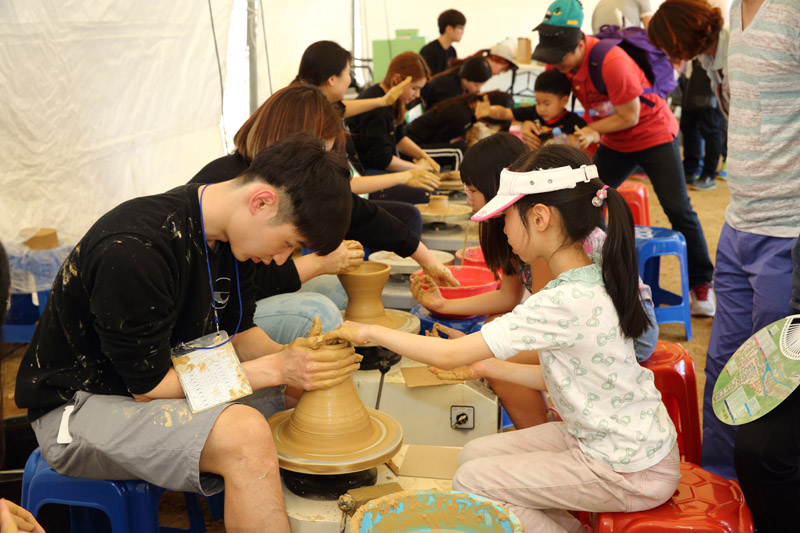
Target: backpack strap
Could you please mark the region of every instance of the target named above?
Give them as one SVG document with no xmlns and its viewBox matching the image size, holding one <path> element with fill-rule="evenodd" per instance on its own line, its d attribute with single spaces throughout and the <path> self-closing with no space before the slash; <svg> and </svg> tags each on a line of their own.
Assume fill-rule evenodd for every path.
<svg viewBox="0 0 800 533">
<path fill-rule="evenodd" d="M 589 72 L 592 83 L 599 93 L 606 96 L 608 95 L 607 88 L 602 77 L 602 65 L 605 58 L 610 49 L 622 42 L 622 39 L 606 38 L 598 41 L 592 48 L 589 59 Z"/>
<path fill-rule="evenodd" d="M 608 91 L 602 76 L 602 67 L 604 59 L 610 50 L 621 43 L 623 39 L 611 38 L 601 38 L 593 47 L 590 53 L 589 62 L 589 72 L 592 83 L 599 93 L 608 97 Z M 653 93 L 654 89 L 643 89 L 643 95 L 639 96 L 641 102 L 650 107 L 656 106 L 653 102 L 643 97 L 644 94 Z"/>
</svg>

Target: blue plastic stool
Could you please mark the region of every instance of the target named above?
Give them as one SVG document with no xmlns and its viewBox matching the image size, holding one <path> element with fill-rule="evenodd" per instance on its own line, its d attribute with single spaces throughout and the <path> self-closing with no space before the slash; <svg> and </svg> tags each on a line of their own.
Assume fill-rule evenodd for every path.
<svg viewBox="0 0 800 533">
<path fill-rule="evenodd" d="M 689 294 L 688 264 L 685 238 L 681 233 L 664 228 L 644 226 L 635 226 L 635 241 L 639 264 L 640 275 L 645 283 L 651 287 L 657 323 L 684 323 L 687 341 L 691 339 L 691 314 Z M 676 294 L 665 290 L 659 286 L 660 270 L 660 257 L 666 255 L 674 255 L 678 257 L 680 265 L 681 285 L 681 294 Z"/>
<path fill-rule="evenodd" d="M 500 408 L 501 412 L 501 432 L 514 427 L 513 423 L 507 413 L 505 409 L 504 409 L 501 404 Z"/>
<path fill-rule="evenodd" d="M 97 511 L 101 511 L 107 515 L 113 533 L 176 533 L 181 532 L 206 533 L 204 517 L 195 493 L 184 493 L 190 524 L 189 529 L 160 526 L 158 514 L 160 498 L 166 490 L 141 480 L 118 481 L 86 479 L 61 475 L 51 468 L 41 456 L 39 447 L 28 458 L 23 475 L 21 505 L 36 516 L 44 505 L 50 503 L 70 506 L 71 530 L 83 533 L 92 533 L 106 530 L 105 522 Z M 207 497 L 213 521 L 221 517 L 222 494 Z"/>
<path fill-rule="evenodd" d="M 38 307 L 31 302 L 32 295 L 24 294 L 19 294 L 11 295 L 11 308 L 5 323 L 2 327 L 2 333 L 3 341 L 9 343 L 29 343 L 31 340 L 36 327 L 36 323 L 39 319 L 44 310 L 47 299 L 50 293 L 50 289 L 37 292 L 38 301 Z"/>
<path fill-rule="evenodd" d="M 432 328 L 435 323 L 439 323 L 467 334 L 480 330 L 488 315 L 480 315 L 469 318 L 459 319 L 447 319 L 434 316 L 434 315 L 420 304 L 418 304 L 409 311 L 420 319 L 420 329 L 419 334 L 424 335 Z"/>
</svg>

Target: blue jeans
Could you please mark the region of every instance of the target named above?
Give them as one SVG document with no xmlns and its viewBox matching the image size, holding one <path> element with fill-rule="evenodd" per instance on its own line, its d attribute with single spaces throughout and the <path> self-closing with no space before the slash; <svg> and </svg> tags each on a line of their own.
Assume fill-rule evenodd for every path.
<svg viewBox="0 0 800 533">
<path fill-rule="evenodd" d="M 771 237 L 733 230 L 726 222 L 723 226 L 718 243 L 714 281 L 717 309 L 712 326 L 705 368 L 706 380 L 703 403 L 702 467 L 727 478 L 735 478 L 733 455 L 737 426 L 729 426 L 718 420 L 713 411 L 712 402 L 713 390 L 720 372 L 735 351 L 751 336 L 762 328 L 792 312 L 789 302 L 792 269 L 791 250 L 796 239 Z"/>
<path fill-rule="evenodd" d="M 684 150 L 683 157 L 684 172 L 687 177 L 699 172 L 704 176 L 716 176 L 719 159 L 723 149 L 722 130 L 722 114 L 718 107 L 694 110 L 683 110 L 680 121 L 680 129 L 683 135 Z M 702 141 L 705 141 L 705 153 L 703 153 Z M 704 164 L 700 167 L 701 159 Z"/>
<path fill-rule="evenodd" d="M 297 292 L 272 296 L 258 301 L 254 317 L 254 323 L 268 334 L 271 339 L 281 344 L 287 344 L 299 337 L 306 337 L 315 317 L 320 317 L 323 332 L 333 330 L 343 323 L 342 315 L 338 308 L 330 299 L 325 296 L 311 292 Z"/>
<path fill-rule="evenodd" d="M 699 219 L 693 209 L 687 193 L 678 139 L 670 143 L 666 143 L 636 152 L 619 152 L 602 145 L 598 149 L 594 157 L 601 180 L 606 184 L 615 188 L 629 177 L 638 164 L 642 167 L 651 181 L 657 196 L 674 230 L 683 233 L 687 244 L 688 268 L 690 288 L 712 281 L 714 267 L 710 259 L 706 242 Z"/>
<path fill-rule="evenodd" d="M 343 310 L 346 308 L 348 298 L 347 294 L 336 275 L 330 274 L 324 274 L 313 278 L 303 283 L 298 292 L 311 293 L 315 293 L 323 295 L 332 301 L 336 305 L 338 309 Z"/>
</svg>

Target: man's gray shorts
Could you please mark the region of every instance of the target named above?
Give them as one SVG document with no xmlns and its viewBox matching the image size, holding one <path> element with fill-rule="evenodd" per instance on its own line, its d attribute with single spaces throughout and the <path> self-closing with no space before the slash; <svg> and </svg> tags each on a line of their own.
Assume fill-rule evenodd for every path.
<svg viewBox="0 0 800 533">
<path fill-rule="evenodd" d="M 73 440 L 68 444 L 58 444 L 56 440 L 64 409 L 60 406 L 32 423 L 44 459 L 59 473 L 76 477 L 99 479 L 142 479 L 169 490 L 198 492 L 208 495 L 221 491 L 224 487 L 222 477 L 199 471 L 199 459 L 209 433 L 220 413 L 232 403 L 227 403 L 199 413 L 192 414 L 185 399 L 155 400 L 148 402 L 136 402 L 131 397 L 105 395 L 77 392 L 70 403 L 76 405 L 69 419 L 69 431 Z M 266 418 L 285 408 L 283 387 L 270 387 L 234 402 L 250 406 L 260 411 Z"/>
</svg>

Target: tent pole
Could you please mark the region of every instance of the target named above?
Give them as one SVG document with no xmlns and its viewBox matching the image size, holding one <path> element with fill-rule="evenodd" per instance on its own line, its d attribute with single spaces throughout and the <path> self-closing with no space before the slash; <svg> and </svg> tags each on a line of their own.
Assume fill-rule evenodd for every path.
<svg viewBox="0 0 800 533">
<path fill-rule="evenodd" d="M 258 77 L 256 36 L 257 32 L 257 19 L 256 15 L 258 7 L 258 0 L 248 0 L 247 5 L 247 45 L 249 65 L 249 93 L 250 113 L 252 114 L 258 107 Z"/>
</svg>

